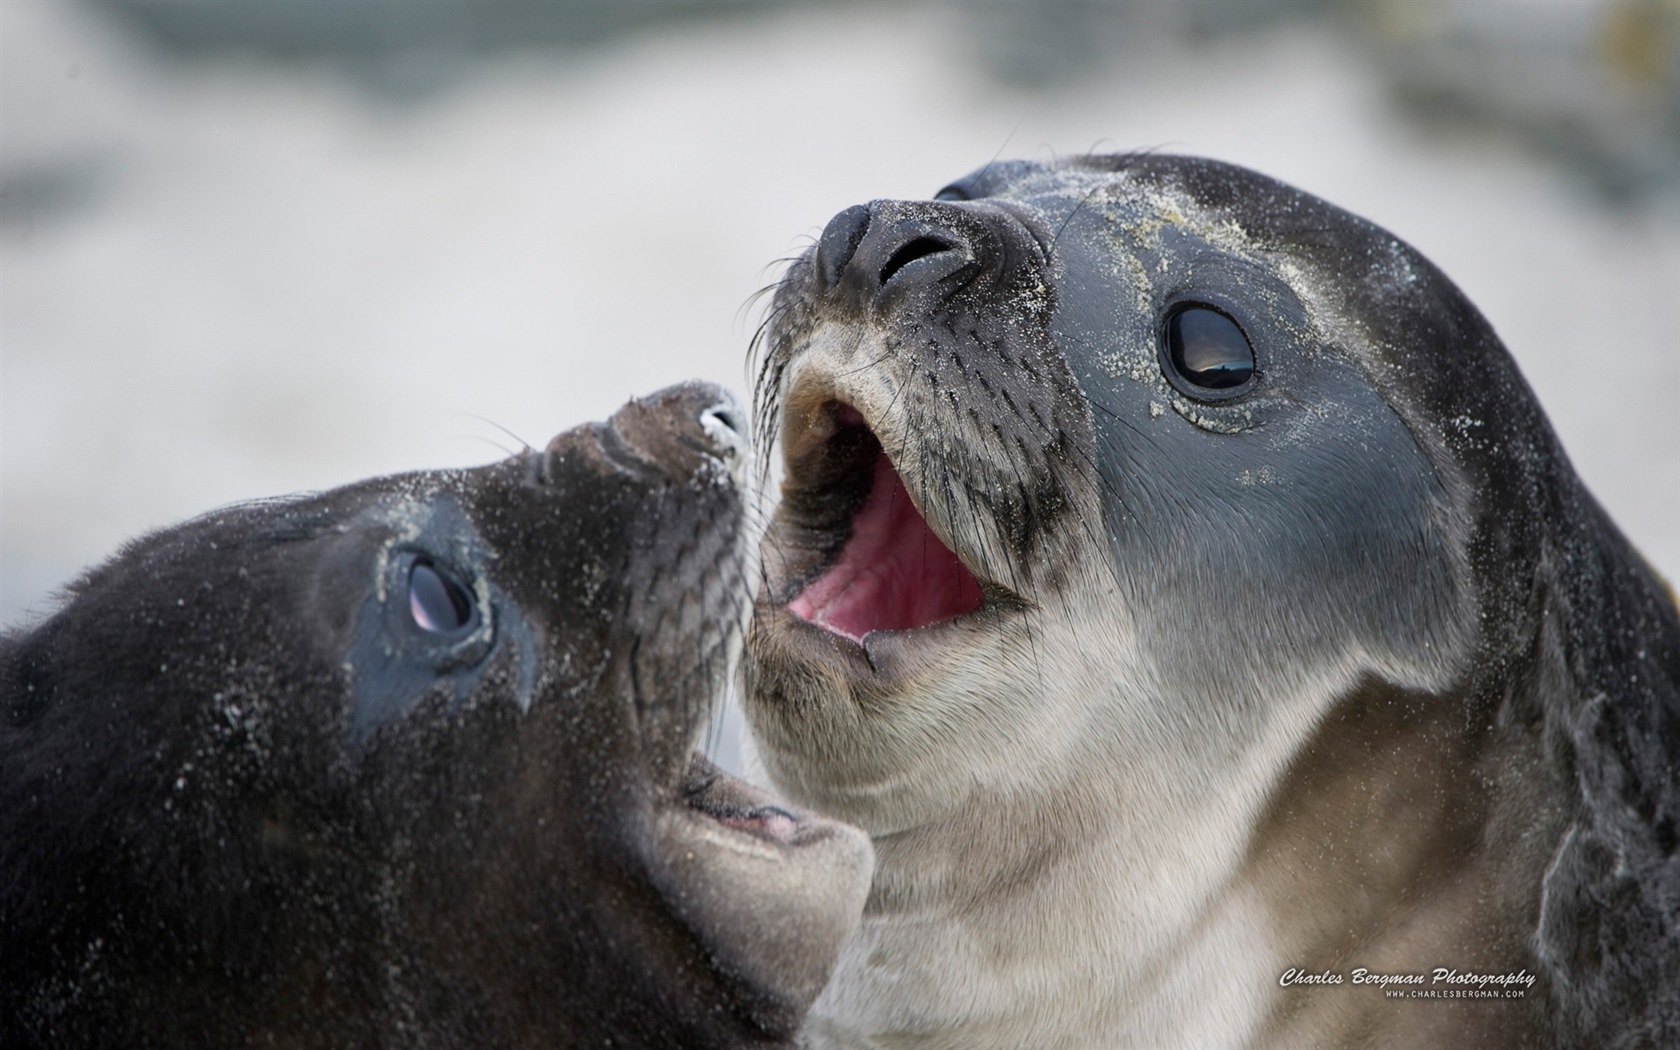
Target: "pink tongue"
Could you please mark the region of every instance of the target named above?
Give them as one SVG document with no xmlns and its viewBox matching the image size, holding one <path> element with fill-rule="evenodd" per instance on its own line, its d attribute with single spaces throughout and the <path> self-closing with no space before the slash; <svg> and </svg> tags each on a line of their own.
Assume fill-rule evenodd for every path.
<svg viewBox="0 0 1680 1050">
<path fill-rule="evenodd" d="M 870 631 L 912 629 L 969 612 L 981 605 L 982 595 L 977 580 L 929 528 L 912 503 L 890 459 L 883 453 L 876 458 L 871 491 L 852 523 L 852 532 L 837 562 L 787 605 L 795 616 L 861 642 Z"/>
</svg>

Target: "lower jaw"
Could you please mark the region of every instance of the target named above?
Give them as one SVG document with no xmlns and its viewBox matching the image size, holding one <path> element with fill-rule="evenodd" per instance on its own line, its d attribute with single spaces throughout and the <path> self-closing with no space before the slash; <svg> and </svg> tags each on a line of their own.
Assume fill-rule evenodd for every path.
<svg viewBox="0 0 1680 1050">
<path fill-rule="evenodd" d="M 988 647 L 1009 621 L 1021 612 L 1025 604 L 1013 594 L 975 580 L 979 600 L 958 613 L 920 625 L 871 630 L 854 623 L 847 634 L 823 625 L 821 614 L 801 616 L 789 608 L 845 555 L 840 549 L 820 553 L 789 519 L 778 517 L 765 544 L 769 578 L 758 599 L 747 641 L 750 695 L 745 699 L 749 720 L 762 740 L 766 732 L 782 740 L 762 742 L 783 751 L 790 763 L 777 785 L 811 808 L 850 819 L 851 808 L 834 809 L 830 800 L 797 789 L 800 767 L 821 779 L 845 776 L 846 754 L 858 759 L 873 733 L 892 734 L 891 711 L 900 710 L 908 695 L 955 672 L 964 654 Z M 801 754 L 820 765 L 833 758 L 841 764 L 827 773 L 817 772 Z M 778 564 L 773 552 L 789 557 Z"/>
<path fill-rule="evenodd" d="M 761 605 L 755 616 L 753 635 L 761 646 L 758 655 L 783 663 L 815 666 L 850 681 L 865 680 L 874 683 L 871 692 L 891 688 L 889 681 L 901 670 L 941 651 L 940 637 L 960 628 L 955 620 L 941 621 L 917 628 L 867 631 L 862 638 L 851 637 L 796 615 L 783 606 L 773 607 Z M 766 641 L 773 647 L 773 654 L 762 651 Z"/>
<path fill-rule="evenodd" d="M 884 672 L 872 675 L 857 644 L 841 639 L 852 654 L 826 654 L 826 659 L 783 658 L 763 652 L 763 670 L 744 702 L 758 761 L 774 788 L 804 808 L 856 826 L 874 838 L 905 831 L 940 817 L 942 806 L 932 804 L 924 785 L 928 775 L 926 750 L 907 742 L 906 726 L 918 721 L 910 707 L 916 704 L 914 687 L 892 688 L 882 678 L 898 678 L 891 658 L 883 658 Z M 944 794 L 944 806 L 962 793 Z M 861 674 L 843 665 L 861 664 Z"/>
<path fill-rule="evenodd" d="M 699 827 L 721 835 L 727 840 L 776 848 L 794 849 L 812 843 L 827 834 L 822 820 L 800 815 L 784 800 L 725 771 L 696 751 L 692 757 L 684 793 L 684 802 Z"/>
</svg>

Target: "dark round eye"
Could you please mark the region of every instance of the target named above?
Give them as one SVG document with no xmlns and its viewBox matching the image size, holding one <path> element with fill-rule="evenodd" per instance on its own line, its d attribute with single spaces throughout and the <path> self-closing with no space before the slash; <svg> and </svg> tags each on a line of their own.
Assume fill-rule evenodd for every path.
<svg viewBox="0 0 1680 1050">
<path fill-rule="evenodd" d="M 958 185 L 952 184 L 943 188 L 934 195 L 934 200 L 941 201 L 966 201 L 971 199 L 969 194 Z"/>
<path fill-rule="evenodd" d="M 1166 329 L 1167 362 L 1175 374 L 1193 389 L 1186 393 L 1230 391 L 1248 382 L 1255 372 L 1255 355 L 1247 336 L 1233 320 L 1213 308 L 1188 304 L 1175 310 L 1168 319 Z"/>
<path fill-rule="evenodd" d="M 424 631 L 435 634 L 452 634 L 467 626 L 472 617 L 472 605 L 466 592 L 459 584 L 445 576 L 427 559 L 416 559 L 410 570 L 408 580 L 408 597 L 410 614 L 415 624 Z"/>
</svg>

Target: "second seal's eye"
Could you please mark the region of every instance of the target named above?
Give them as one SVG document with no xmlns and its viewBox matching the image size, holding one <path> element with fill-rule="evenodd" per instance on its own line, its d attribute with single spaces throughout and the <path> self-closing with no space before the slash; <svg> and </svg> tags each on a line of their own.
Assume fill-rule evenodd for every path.
<svg viewBox="0 0 1680 1050">
<path fill-rule="evenodd" d="M 455 634 L 470 624 L 473 617 L 473 606 L 464 588 L 438 570 L 431 561 L 422 558 L 415 561 L 410 569 L 408 579 L 408 602 L 410 614 L 416 626 L 429 633 L 443 635 Z"/>
<path fill-rule="evenodd" d="M 1219 396 L 1247 383 L 1255 372 L 1255 353 L 1242 329 L 1230 317 L 1210 307 L 1188 304 L 1175 310 L 1166 321 L 1165 356 L 1170 378 L 1188 394 Z"/>
</svg>

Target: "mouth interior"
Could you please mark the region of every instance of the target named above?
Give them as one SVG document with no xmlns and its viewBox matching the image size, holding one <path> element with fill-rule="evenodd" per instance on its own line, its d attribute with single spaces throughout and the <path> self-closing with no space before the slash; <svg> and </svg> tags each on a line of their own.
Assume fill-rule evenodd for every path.
<svg viewBox="0 0 1680 1050">
<path fill-rule="evenodd" d="M 859 642 L 872 631 L 913 629 L 968 613 L 980 606 L 984 595 L 976 578 L 937 536 L 914 505 L 895 466 L 876 441 L 867 496 L 850 521 L 850 532 L 836 560 L 786 605 L 789 611 L 802 619 Z M 849 406 L 840 406 L 835 419 L 842 426 L 863 427 L 862 416 Z"/>
</svg>

